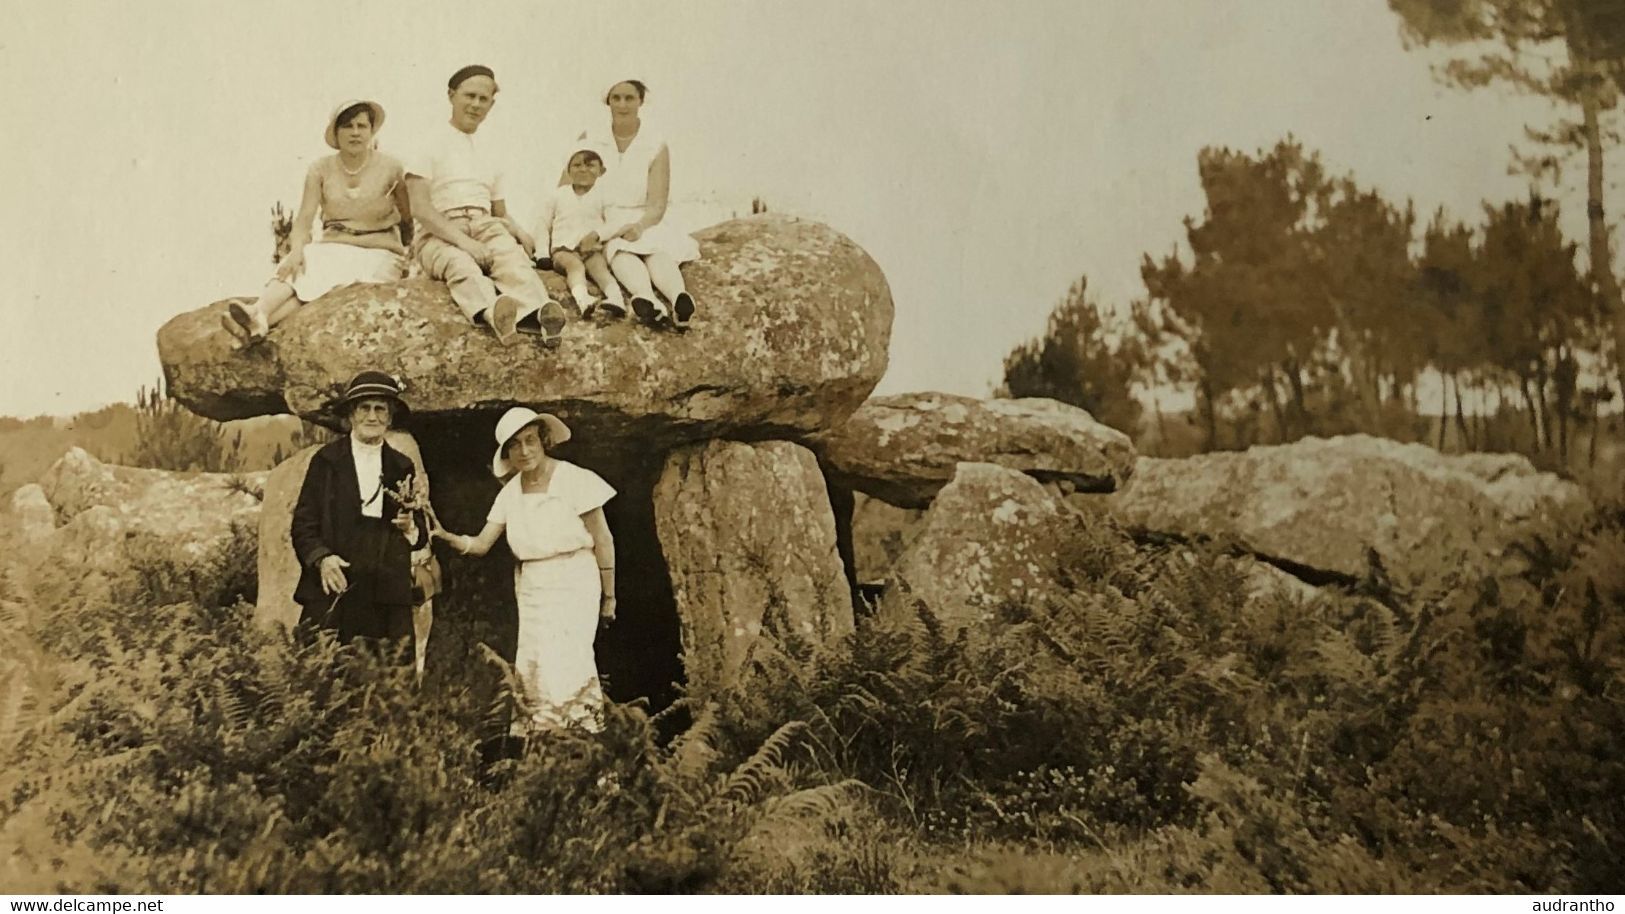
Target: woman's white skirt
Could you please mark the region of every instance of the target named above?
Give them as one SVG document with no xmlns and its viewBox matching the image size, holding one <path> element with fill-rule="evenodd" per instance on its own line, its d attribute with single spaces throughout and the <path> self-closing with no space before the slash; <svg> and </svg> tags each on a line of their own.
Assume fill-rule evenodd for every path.
<svg viewBox="0 0 1625 914">
<path fill-rule="evenodd" d="M 595 731 L 601 727 L 598 712 L 604 700 L 598 677 L 593 646 L 599 619 L 601 584 L 594 552 L 590 548 L 545 559 L 520 562 L 514 573 L 519 624 L 515 668 L 530 708 L 530 718 L 515 721 L 512 732 L 519 735 L 576 721 Z"/>
<path fill-rule="evenodd" d="M 404 256 L 386 249 L 362 247 L 342 243 L 318 241 L 307 244 L 304 250 L 304 269 L 291 283 L 297 298 L 302 302 L 308 303 L 338 286 L 361 282 L 368 283 L 390 282 L 404 278 L 406 263 Z"/>
<path fill-rule="evenodd" d="M 698 244 L 693 237 L 682 232 L 665 223 L 659 223 L 643 231 L 635 242 L 619 238 L 611 240 L 605 246 L 605 258 L 611 258 L 617 253 L 624 251 L 644 256 L 656 253 L 664 253 L 680 264 L 699 259 L 700 253 Z M 621 225 L 636 221 L 642 216 L 642 208 L 632 207 L 611 208 L 605 215 L 611 231 Z"/>
</svg>

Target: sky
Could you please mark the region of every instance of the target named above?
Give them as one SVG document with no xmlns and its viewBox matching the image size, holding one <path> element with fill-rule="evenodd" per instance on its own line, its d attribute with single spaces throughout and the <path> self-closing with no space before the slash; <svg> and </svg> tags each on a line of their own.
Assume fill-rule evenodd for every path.
<svg viewBox="0 0 1625 914">
<path fill-rule="evenodd" d="M 481 132 L 507 159 L 510 208 L 528 222 L 541 191 L 555 182 L 571 137 L 607 117 L 601 96 L 611 82 L 637 76 L 652 88 L 643 114 L 668 136 L 673 159 L 673 220 L 690 231 L 748 210 L 753 196 L 779 211 L 824 221 L 859 242 L 886 272 L 896 305 L 889 368 L 878 393 L 938 390 L 983 397 L 999 382 L 1004 355 L 1043 330 L 1050 310 L 1080 275 L 1108 307 L 1141 295 L 1140 256 L 1172 252 L 1183 236 L 1182 219 L 1202 213 L 1195 155 L 1206 145 L 1264 149 L 1290 133 L 1340 171 L 1397 199 L 1476 220 L 1482 201 L 1521 197 L 1528 183 L 1507 173 L 1508 147 L 1552 115 L 1545 103 L 1496 90 L 1467 93 L 1440 86 L 1429 73 L 1439 54 L 1406 49 L 1384 0 L 928 0 L 779 0 L 591 3 L 281 0 L 274 4 L 7 0 L 0 16 L 0 261 L 9 280 L 0 297 L 0 415 L 66 414 L 125 399 L 160 376 L 154 334 L 174 314 L 261 288 L 270 271 L 272 203 L 295 207 L 306 165 L 329 151 L 320 138 L 329 110 L 346 97 L 373 97 L 388 110 L 380 148 L 397 154 L 446 117 L 445 77 L 470 61 L 494 67 L 502 90 Z M 1581 168 L 1566 174 L 1567 229 L 1582 239 Z"/>
</svg>

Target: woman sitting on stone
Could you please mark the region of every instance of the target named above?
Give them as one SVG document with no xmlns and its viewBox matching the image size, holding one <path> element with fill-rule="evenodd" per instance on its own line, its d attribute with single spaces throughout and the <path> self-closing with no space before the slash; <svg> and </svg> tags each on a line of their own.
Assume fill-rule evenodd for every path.
<svg viewBox="0 0 1625 914">
<path fill-rule="evenodd" d="M 597 713 L 603 701 L 593 648 L 598 622 L 614 619 L 614 544 L 602 507 L 616 492 L 591 470 L 548 456 L 547 449 L 570 439 L 570 430 L 558 417 L 515 406 L 497 423 L 493 472 L 499 479 L 512 476 L 496 497 L 483 529 L 476 537 L 451 533 L 436 525 L 432 534 L 467 555 L 485 555 L 505 531 L 509 547 L 520 562 L 514 577 L 519 621 L 515 668 L 526 693 L 533 717 L 513 724 L 517 736 L 575 721 L 595 730 L 602 725 Z"/>
<path fill-rule="evenodd" d="M 670 320 L 676 329 L 686 329 L 696 308 L 678 265 L 699 258 L 699 247 L 693 238 L 663 222 L 669 204 L 670 156 L 665 140 L 640 119 L 640 111 L 648 91 L 642 81 L 626 80 L 611 86 L 605 100 L 612 113 L 607 129 L 586 130 L 579 138 L 592 143 L 602 156 L 606 172 L 600 182 L 605 201 L 607 227 L 605 253 L 614 274 L 631 297 L 631 306 L 639 319 L 654 325 Z M 655 299 L 655 289 L 671 303 L 670 311 Z M 567 173 L 560 185 L 570 180 Z"/>
<path fill-rule="evenodd" d="M 248 305 L 232 301 L 223 320 L 227 329 L 249 344 L 263 339 L 269 330 L 298 307 L 341 285 L 359 282 L 388 282 L 404 277 L 406 252 L 399 229 L 409 211 L 402 163 L 376 150 L 374 137 L 386 116 L 382 107 L 374 101 L 348 101 L 335 108 L 325 129 L 325 142 L 339 152 L 314 162 L 307 172 L 299 208 L 292 225 L 289 250 L 256 302 Z M 311 242 L 311 224 L 319 208 L 324 223 L 321 241 Z"/>
</svg>

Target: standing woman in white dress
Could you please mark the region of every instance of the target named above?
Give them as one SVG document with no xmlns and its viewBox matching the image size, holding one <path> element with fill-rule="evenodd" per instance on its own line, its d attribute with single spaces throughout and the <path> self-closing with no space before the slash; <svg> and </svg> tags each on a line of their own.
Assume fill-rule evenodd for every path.
<svg viewBox="0 0 1625 914">
<path fill-rule="evenodd" d="M 577 722 L 593 730 L 602 727 L 598 712 L 604 700 L 594 657 L 594 639 L 600 620 L 611 621 L 615 614 L 613 541 L 602 507 L 616 492 L 594 472 L 547 455 L 547 449 L 570 439 L 570 429 L 557 417 L 518 406 L 506 412 L 496 426 L 497 449 L 491 469 L 498 478 L 511 477 L 496 497 L 482 532 L 474 536 L 454 534 L 436 526 L 432 534 L 467 555 L 485 555 L 504 532 L 516 558 L 515 585 L 519 624 L 514 667 L 530 705 L 531 719 L 514 722 L 515 736 Z"/>
<path fill-rule="evenodd" d="M 627 80 L 612 85 L 605 98 L 612 115 L 608 127 L 585 130 L 580 138 L 598 147 L 607 170 L 600 182 L 605 196 L 607 239 L 604 252 L 617 279 L 630 295 L 632 308 L 639 319 L 653 325 L 669 319 L 677 329 L 686 329 L 697 306 L 687 290 L 679 265 L 699 258 L 699 246 L 692 237 L 663 222 L 669 204 L 671 172 L 670 155 L 665 139 L 644 123 L 639 113 L 649 89 L 639 80 Z M 672 305 L 669 311 L 655 299 L 655 289 Z"/>
<path fill-rule="evenodd" d="M 324 141 L 338 153 L 318 159 L 307 171 L 299 208 L 292 224 L 289 251 L 256 301 L 248 305 L 232 301 L 223 322 L 229 331 L 251 344 L 264 338 L 269 329 L 293 312 L 299 304 L 311 301 L 337 286 L 359 282 L 390 282 L 404 277 L 406 252 L 399 229 L 409 210 L 402 163 L 376 150 L 375 135 L 384 122 L 384 109 L 375 101 L 351 100 L 336 106 L 327 122 Z M 323 224 L 322 240 L 312 242 L 311 226 L 319 208 Z"/>
</svg>

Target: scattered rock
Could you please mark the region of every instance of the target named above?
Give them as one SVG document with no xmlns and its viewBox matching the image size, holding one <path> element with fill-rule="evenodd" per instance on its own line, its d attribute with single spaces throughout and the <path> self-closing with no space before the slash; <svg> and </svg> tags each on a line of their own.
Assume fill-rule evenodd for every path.
<svg viewBox="0 0 1625 914">
<path fill-rule="evenodd" d="M 36 548 L 27 551 L 36 559 L 36 565 L 47 564 L 56 570 L 71 569 L 74 576 L 93 575 L 122 570 L 122 558 L 128 525 L 118 508 L 97 504 L 76 515 L 71 522 L 55 529 L 50 536 L 36 542 Z"/>
<path fill-rule="evenodd" d="M 233 524 L 253 524 L 258 514 L 266 473 L 186 473 L 104 464 L 76 446 L 57 461 L 44 476 L 39 485 L 62 527 L 67 527 L 93 508 L 108 508 L 126 531 L 155 534 L 170 543 L 180 556 L 198 558 L 232 535 Z"/>
<path fill-rule="evenodd" d="M 1254 600 L 1278 594 L 1283 594 L 1300 602 L 1311 600 L 1320 595 L 1319 588 L 1269 563 L 1245 556 L 1233 557 L 1245 579 L 1247 597 Z"/>
<path fill-rule="evenodd" d="M 669 570 L 681 625 L 688 694 L 702 697 L 736 681 L 750 654 L 767 636 L 815 640 L 843 635 L 854 629 L 851 598 L 836 549 L 834 522 L 821 472 L 811 451 L 787 442 L 751 443 L 713 441 L 679 450 L 670 456 L 653 493 L 656 527 Z"/>
<path fill-rule="evenodd" d="M 36 483 L 30 483 L 19 488 L 12 494 L 0 523 L 8 533 L 22 543 L 32 543 L 49 536 L 56 529 L 56 515 L 42 487 Z"/>
<path fill-rule="evenodd" d="M 198 522 L 208 525 L 211 519 L 203 516 L 220 506 L 214 503 L 224 492 L 238 497 L 227 500 L 240 507 L 255 507 L 263 490 L 265 472 L 235 474 L 167 471 L 103 463 L 81 448 L 74 447 L 56 461 L 40 480 L 39 485 L 60 521 L 66 522 L 91 507 L 100 505 L 116 508 L 125 513 L 146 514 L 145 508 L 180 508 L 179 515 L 161 518 L 170 525 Z M 187 508 L 185 503 L 191 500 L 198 502 L 195 508 Z"/>
<path fill-rule="evenodd" d="M 1180 459 L 1139 459 L 1131 486 L 1109 497 L 1111 508 L 1130 528 L 1183 538 L 1204 537 L 1226 540 L 1273 561 L 1305 569 L 1311 575 L 1361 578 L 1370 571 L 1367 549 L 1372 549 L 1397 583 L 1424 572 L 1501 559 L 1507 546 L 1524 532 L 1590 506 L 1582 488 L 1536 470 L 1526 459 L 1513 455 L 1446 456 L 1426 446 L 1358 435 L 1329 439 L 1309 438 L 1288 445 L 1255 447 L 1241 453 L 1215 453 Z"/>
<path fill-rule="evenodd" d="M 73 448 L 49 469 L 38 486 L 58 524 L 24 549 L 26 563 L 42 573 L 71 568 L 71 577 L 102 578 L 111 586 L 123 584 L 153 592 L 154 597 L 170 599 L 224 599 L 253 587 L 247 564 L 254 550 L 254 531 L 266 474 L 184 473 L 104 464 L 81 449 Z M 24 496 L 35 519 L 35 531 L 45 532 L 42 508 L 32 494 Z"/>
<path fill-rule="evenodd" d="M 953 476 L 960 462 L 984 462 L 1018 470 L 1044 482 L 1055 482 L 1082 491 L 1109 492 L 1124 484 L 1134 471 L 1135 450 L 1128 436 L 1096 421 L 1087 411 L 1056 401 L 1040 398 L 982 400 L 939 393 L 918 393 L 875 398 L 863 404 L 843 425 L 817 436 L 815 444 L 833 481 L 901 507 L 923 508 Z"/>
</svg>

